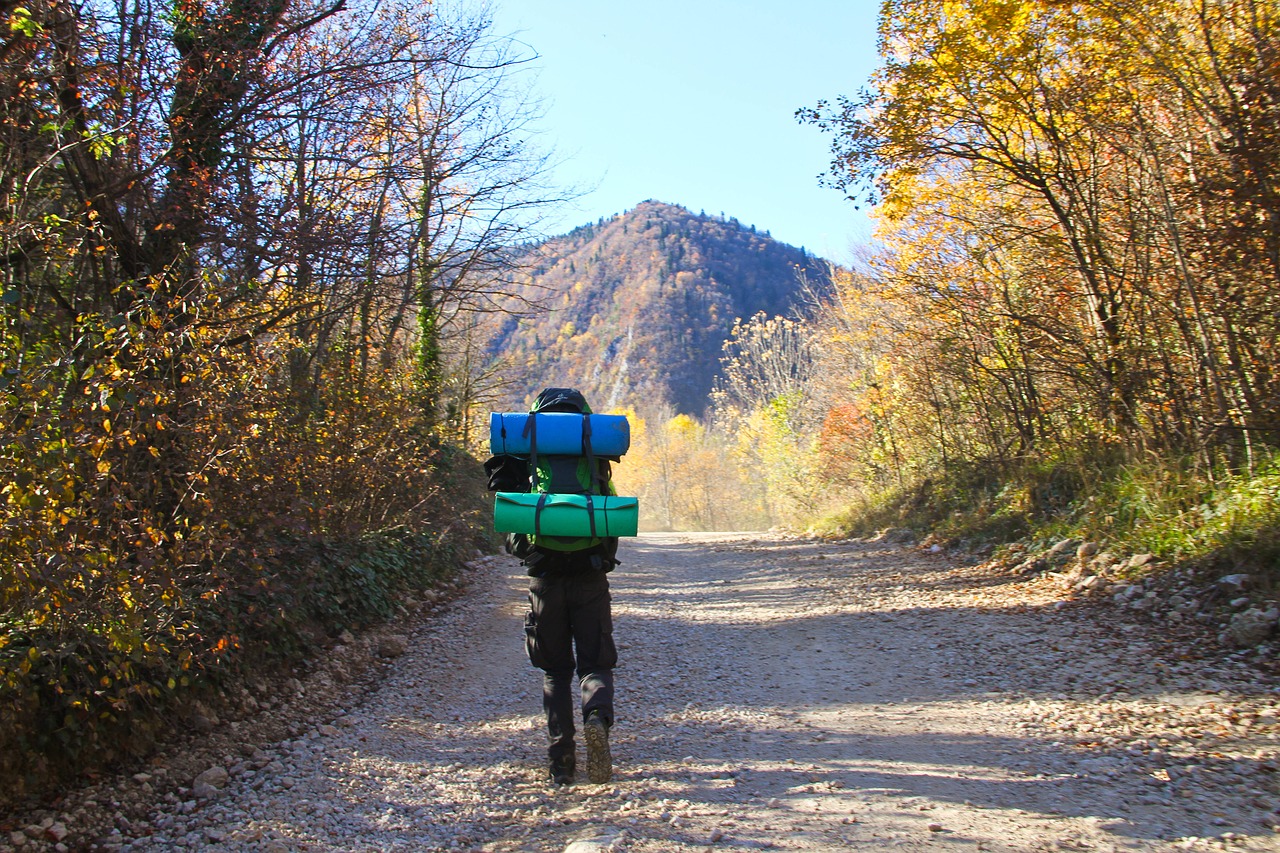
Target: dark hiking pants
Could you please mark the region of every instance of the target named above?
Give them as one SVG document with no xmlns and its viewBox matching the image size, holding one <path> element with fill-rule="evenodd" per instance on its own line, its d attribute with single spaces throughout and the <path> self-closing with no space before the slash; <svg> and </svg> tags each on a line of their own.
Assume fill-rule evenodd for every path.
<svg viewBox="0 0 1280 853">
<path fill-rule="evenodd" d="M 552 761 L 574 754 L 575 717 L 573 679 L 576 672 L 580 687 L 583 719 L 597 710 L 609 725 L 613 720 L 613 669 L 618 660 L 612 636 L 611 599 L 606 572 L 590 570 L 573 573 L 550 572 L 544 576 L 531 578 L 529 595 L 531 611 L 526 618 L 526 647 L 531 663 L 544 671 L 543 704 L 547 719 L 549 738 L 548 756 Z"/>
</svg>

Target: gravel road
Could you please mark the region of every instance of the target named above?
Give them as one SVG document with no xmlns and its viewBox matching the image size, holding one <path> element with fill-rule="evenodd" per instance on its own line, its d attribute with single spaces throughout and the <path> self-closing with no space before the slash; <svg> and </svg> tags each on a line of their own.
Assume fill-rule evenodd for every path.
<svg viewBox="0 0 1280 853">
<path fill-rule="evenodd" d="M 373 691 L 279 742 L 244 744 L 213 767 L 197 797 L 189 784 L 104 841 L 115 849 L 479 851 L 894 850 L 1280 850 L 1280 686 L 1228 656 L 1193 661 L 1149 622 L 1113 607 L 1068 602 L 1054 578 L 1017 579 L 920 549 L 857 541 L 835 543 L 719 534 L 661 534 L 626 542 L 612 578 L 619 663 L 614 782 L 555 789 L 544 778 L 538 675 L 523 657 L 524 576 L 515 561 L 499 556 L 474 562 L 463 596 L 407 627 L 409 643 Z"/>
</svg>

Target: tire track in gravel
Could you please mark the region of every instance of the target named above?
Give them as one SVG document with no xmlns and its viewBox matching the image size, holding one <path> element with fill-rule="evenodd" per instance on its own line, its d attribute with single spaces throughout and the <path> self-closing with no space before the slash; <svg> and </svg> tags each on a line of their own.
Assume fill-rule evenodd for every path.
<svg viewBox="0 0 1280 853">
<path fill-rule="evenodd" d="M 467 594 L 415 630 L 410 649 L 379 689 L 347 715 L 263 750 L 271 764 L 238 772 L 216 800 L 161 807 L 152 817 L 151 837 L 122 840 L 123 849 L 488 851 L 884 850 L 1277 850 L 1277 756 L 1276 688 L 1251 672 L 1195 666 L 1169 657 L 1144 625 L 1099 623 L 1095 613 L 1063 604 L 1051 581 L 1016 581 L 949 563 L 939 556 L 867 542 L 832 543 L 711 534 L 653 534 L 623 544 L 623 565 L 612 575 L 616 637 L 620 649 L 614 783 L 554 789 L 545 779 L 538 673 L 523 658 L 524 579 L 513 559 L 490 558 L 477 562 Z M 1246 731 L 1212 729 L 1212 720 L 1253 719 Z"/>
</svg>

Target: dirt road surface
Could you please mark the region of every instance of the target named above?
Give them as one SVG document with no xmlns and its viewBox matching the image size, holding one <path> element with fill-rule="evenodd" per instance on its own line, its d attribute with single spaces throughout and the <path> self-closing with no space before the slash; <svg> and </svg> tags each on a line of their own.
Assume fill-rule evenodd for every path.
<svg viewBox="0 0 1280 853">
<path fill-rule="evenodd" d="M 114 849 L 507 851 L 878 850 L 1034 851 L 1280 850 L 1279 687 L 1230 657 L 1189 660 L 1158 626 L 1113 608 L 1067 602 L 1054 578 L 1016 579 L 920 549 L 873 542 L 823 542 L 742 535 L 661 534 L 626 542 L 612 580 L 619 663 L 613 782 L 556 788 L 545 780 L 538 674 L 523 657 L 524 577 L 513 559 L 478 560 L 458 601 L 412 628 L 408 649 L 369 696 L 277 743 L 247 743 L 220 763 L 228 775 L 196 795 L 187 787 L 158 804 L 147 820 L 105 840 Z"/>
</svg>

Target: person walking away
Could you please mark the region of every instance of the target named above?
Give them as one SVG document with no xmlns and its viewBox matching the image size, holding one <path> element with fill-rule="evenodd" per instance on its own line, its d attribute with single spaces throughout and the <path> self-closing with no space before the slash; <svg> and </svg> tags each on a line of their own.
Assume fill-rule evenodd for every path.
<svg viewBox="0 0 1280 853">
<path fill-rule="evenodd" d="M 525 619 L 526 651 L 532 664 L 543 671 L 543 701 L 548 733 L 549 776 L 558 785 L 575 781 L 576 768 L 574 675 L 580 692 L 588 780 L 599 785 L 612 779 L 612 761 L 608 737 L 614 721 L 614 671 L 618 656 L 614 642 L 608 574 L 617 563 L 617 537 L 578 539 L 508 533 L 505 550 L 520 558 L 529 576 L 530 610 Z M 532 491 L 613 494 L 610 459 L 601 457 L 548 457 L 535 455 L 531 461 L 511 456 L 494 456 L 485 463 L 491 491 Z M 530 413 L 568 412 L 590 414 L 591 410 L 582 394 L 575 389 L 547 388 L 535 400 Z"/>
</svg>

